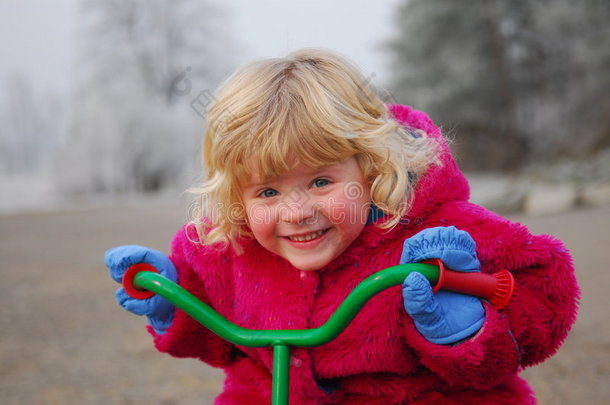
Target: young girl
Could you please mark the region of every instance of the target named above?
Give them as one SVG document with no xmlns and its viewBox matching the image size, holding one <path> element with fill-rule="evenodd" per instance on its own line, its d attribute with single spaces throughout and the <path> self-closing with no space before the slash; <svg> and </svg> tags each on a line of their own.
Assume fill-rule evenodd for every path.
<svg viewBox="0 0 610 405">
<path fill-rule="evenodd" d="M 439 130 L 425 114 L 401 105 L 385 106 L 353 66 L 333 53 L 311 49 L 298 51 L 285 58 L 259 61 L 236 72 L 221 88 L 209 113 L 204 139 L 204 164 L 207 178 L 198 190 L 200 207 L 195 220 L 182 228 L 173 239 L 170 256 L 140 246 L 124 246 L 108 251 L 105 259 L 113 278 L 119 282 L 126 268 L 138 262 L 148 262 L 239 326 L 254 329 L 307 329 L 322 325 L 357 284 L 376 271 L 395 265 L 438 257 L 453 270 L 492 273 L 508 268 L 518 283 L 518 293 L 502 312 L 475 297 L 442 291 L 433 294 L 428 280 L 415 272 L 402 285 L 388 289 L 371 299 L 342 334 L 325 346 L 292 349 L 290 377 L 290 404 L 534 404 L 532 389 L 517 375 L 524 367 L 537 364 L 555 353 L 575 320 L 579 293 L 570 256 L 561 242 L 549 236 L 533 236 L 524 228 L 469 202 L 469 188 L 466 179 L 458 169 Z M 224 341 L 159 296 L 140 301 L 129 298 L 121 288 L 116 294 L 122 307 L 149 318 L 156 348 L 177 357 L 195 357 L 226 372 L 226 382 L 216 404 L 270 404 L 272 349 L 242 347 Z"/>
</svg>

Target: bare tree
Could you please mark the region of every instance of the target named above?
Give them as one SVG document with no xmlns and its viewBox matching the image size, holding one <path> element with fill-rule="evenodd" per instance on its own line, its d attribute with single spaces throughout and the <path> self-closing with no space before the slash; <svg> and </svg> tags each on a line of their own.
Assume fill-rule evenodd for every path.
<svg viewBox="0 0 610 405">
<path fill-rule="evenodd" d="M 0 172 L 11 174 L 36 172 L 48 163 L 50 155 L 59 142 L 60 108 L 56 95 L 49 93 L 44 94 L 33 88 L 29 79 L 22 74 L 14 74 L 6 80 L 3 87 L 0 114 L 1 127 L 0 132 Z"/>
<path fill-rule="evenodd" d="M 199 90 L 214 88 L 232 66 L 232 57 L 235 43 L 222 25 L 228 19 L 221 9 L 206 1 L 190 0 L 85 0 L 83 7 L 83 27 L 81 37 L 78 85 L 74 98 L 74 114 L 70 131 L 70 140 L 58 162 L 64 188 L 76 191 L 120 192 L 157 190 L 172 184 L 179 178 L 194 157 L 203 123 L 200 116 L 189 107 L 189 101 L 195 98 Z"/>
</svg>

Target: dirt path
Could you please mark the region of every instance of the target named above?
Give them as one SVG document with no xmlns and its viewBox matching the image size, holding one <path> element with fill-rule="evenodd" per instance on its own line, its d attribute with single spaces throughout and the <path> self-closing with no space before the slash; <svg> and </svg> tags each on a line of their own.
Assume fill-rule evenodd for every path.
<svg viewBox="0 0 610 405">
<path fill-rule="evenodd" d="M 211 404 L 222 383 L 222 373 L 194 360 L 177 360 L 156 352 L 143 328 L 145 321 L 123 311 L 115 304 L 113 296 L 116 285 L 109 278 L 102 262 L 103 252 L 109 247 L 128 243 L 146 245 L 166 252 L 169 238 L 186 217 L 186 209 L 174 206 L 117 207 L 76 212 L 0 217 L 0 382 L 0 396 L 3 404 L 154 404 Z M 538 218 L 514 218 L 530 226 L 534 233 L 552 233 L 563 239 L 574 252 L 578 276 L 584 292 L 579 320 L 568 340 L 555 357 L 525 373 L 539 394 L 541 404 L 610 404 L 610 320 L 608 315 L 610 272 L 606 269 L 610 258 L 610 208 L 577 211 L 563 215 Z"/>
</svg>

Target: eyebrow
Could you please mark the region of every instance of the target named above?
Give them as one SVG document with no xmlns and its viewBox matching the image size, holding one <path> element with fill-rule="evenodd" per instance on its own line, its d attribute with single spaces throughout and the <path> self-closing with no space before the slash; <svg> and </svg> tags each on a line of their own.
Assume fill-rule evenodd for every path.
<svg viewBox="0 0 610 405">
<path fill-rule="evenodd" d="M 245 182 L 241 190 L 246 190 L 246 189 L 262 187 L 269 186 L 269 184 L 273 182 L 274 177 L 258 182 Z M 325 171 L 340 163 L 331 164 L 317 168 L 311 170 L 313 171 L 307 173 L 307 176 L 316 176 Z"/>
<path fill-rule="evenodd" d="M 248 192 L 254 190 L 261 189 L 259 188 L 264 188 L 268 185 L 265 183 L 250 183 L 241 188 L 243 193 Z"/>
<path fill-rule="evenodd" d="M 256 182 L 249 182 L 244 184 L 241 188 L 241 193 L 246 194 L 246 193 L 250 193 L 257 194 L 258 191 L 265 188 L 271 188 L 270 181 L 268 180 L 264 180 L 266 181 Z"/>
</svg>

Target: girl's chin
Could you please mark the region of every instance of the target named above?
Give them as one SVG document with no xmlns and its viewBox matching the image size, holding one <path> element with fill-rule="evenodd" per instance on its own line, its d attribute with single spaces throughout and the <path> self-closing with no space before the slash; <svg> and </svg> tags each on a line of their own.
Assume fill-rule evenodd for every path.
<svg viewBox="0 0 610 405">
<path fill-rule="evenodd" d="M 317 271 L 321 269 L 326 265 L 324 264 L 321 265 L 317 264 L 312 264 L 304 263 L 300 261 L 291 261 L 291 264 L 297 269 L 301 271 L 309 271 L 313 272 Z"/>
<path fill-rule="evenodd" d="M 295 267 L 299 270 L 301 271 L 310 272 L 315 272 L 319 270 L 325 266 L 319 267 L 316 266 L 315 268 L 300 267 L 293 265 Z"/>
<path fill-rule="evenodd" d="M 293 266 L 301 271 L 316 271 L 323 270 L 343 253 L 345 249 L 338 244 L 326 244 L 324 248 L 309 250 L 311 251 L 296 251 L 292 249 L 282 252 L 282 257 L 292 264 Z"/>
<path fill-rule="evenodd" d="M 317 258 L 313 260 L 304 260 L 294 259 L 292 260 L 288 259 L 289 262 L 296 268 L 301 271 L 317 271 L 322 269 L 328 265 L 334 258 L 320 260 L 320 258 Z"/>
<path fill-rule="evenodd" d="M 302 271 L 316 271 L 324 269 L 327 266 L 336 258 L 334 257 L 325 257 L 327 258 L 319 257 L 315 257 L 315 256 L 308 260 L 302 257 L 298 258 L 286 258 L 293 266 Z"/>
</svg>

